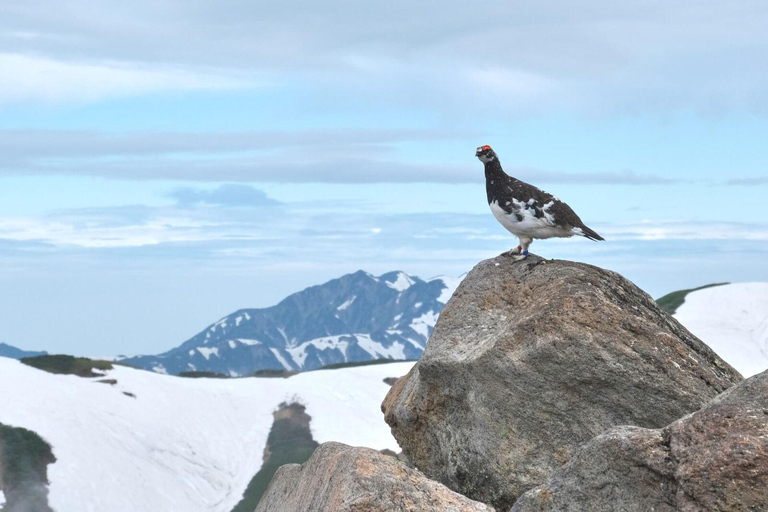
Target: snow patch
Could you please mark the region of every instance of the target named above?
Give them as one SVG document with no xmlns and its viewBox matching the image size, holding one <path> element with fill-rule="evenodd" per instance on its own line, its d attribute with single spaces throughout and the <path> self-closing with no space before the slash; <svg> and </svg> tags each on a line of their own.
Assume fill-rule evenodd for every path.
<svg viewBox="0 0 768 512">
<path fill-rule="evenodd" d="M 237 346 L 236 342 L 233 340 L 229 340 L 228 342 L 229 346 L 231 349 L 235 349 Z"/>
<path fill-rule="evenodd" d="M 397 279 L 393 282 L 386 282 L 387 286 L 399 292 L 403 292 L 415 283 L 410 277 L 400 271 L 397 275 Z"/>
<path fill-rule="evenodd" d="M 270 348 L 270 350 L 274 355 L 276 359 L 280 362 L 286 370 L 292 370 L 294 369 L 290 365 L 278 350 L 278 349 L 274 348 Z"/>
<path fill-rule="evenodd" d="M 454 277 L 440 276 L 432 279 L 428 282 L 437 281 L 441 281 L 445 286 L 442 291 L 440 296 L 437 299 L 437 301 L 445 305 L 463 279 L 467 275 L 465 274 L 459 277 Z"/>
<path fill-rule="evenodd" d="M 348 308 L 355 300 L 357 296 L 353 296 L 352 298 L 346 301 L 335 309 L 339 310 L 344 310 Z"/>
<path fill-rule="evenodd" d="M 241 315 L 240 315 L 235 318 L 235 323 L 236 327 L 240 325 L 241 321 L 243 320 L 243 316 Z"/>
<path fill-rule="evenodd" d="M 245 345 L 251 346 L 254 345 L 258 345 L 262 344 L 262 342 L 258 340 L 252 339 L 248 339 L 238 338 L 237 341 Z"/>
<path fill-rule="evenodd" d="M 711 348 L 723 359 L 735 368 L 746 378 L 768 369 L 768 283 L 734 283 L 690 292 L 674 316 L 682 324 Z"/>
<path fill-rule="evenodd" d="M 212 354 L 218 357 L 219 357 L 218 350 L 219 349 L 215 347 L 211 348 L 202 347 L 198 347 L 196 350 L 202 354 L 205 358 L 206 360 L 210 360 L 209 359 Z"/>
<path fill-rule="evenodd" d="M 153 365 L 152 370 L 153 372 L 165 375 L 168 375 L 167 369 L 162 364 L 158 364 L 154 366 Z"/>
<path fill-rule="evenodd" d="M 404 349 L 404 345 L 398 342 L 394 342 L 390 347 L 385 347 L 380 343 L 373 340 L 367 334 L 356 334 L 355 336 L 358 341 L 358 345 L 364 350 L 376 358 L 405 359 Z"/>
<path fill-rule="evenodd" d="M 315 347 L 320 351 L 337 349 L 342 352 L 345 362 L 346 360 L 346 351 L 350 341 L 340 339 L 350 337 L 350 335 L 334 335 L 315 339 L 305 342 L 298 346 L 286 349 L 299 367 L 303 368 L 307 355 L 306 350 L 310 345 Z"/>
<path fill-rule="evenodd" d="M 421 335 L 427 340 L 429 336 L 429 329 L 434 327 L 436 323 L 437 319 L 439 315 L 433 311 L 429 311 L 414 319 L 411 324 L 410 327 L 415 331 Z"/>
<path fill-rule="evenodd" d="M 194 356 L 195 352 L 194 348 L 193 350 L 192 348 L 189 352 L 190 357 L 191 356 Z"/>
</svg>

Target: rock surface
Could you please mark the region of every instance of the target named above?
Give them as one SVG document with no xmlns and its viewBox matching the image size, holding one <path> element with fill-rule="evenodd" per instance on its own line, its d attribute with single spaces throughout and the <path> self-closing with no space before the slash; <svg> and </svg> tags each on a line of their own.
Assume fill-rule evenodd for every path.
<svg viewBox="0 0 768 512">
<path fill-rule="evenodd" d="M 297 512 L 301 511 L 324 512 L 383 512 L 387 511 L 462 512 L 492 512 L 492 508 L 455 493 L 438 483 L 430 480 L 417 471 L 409 468 L 394 458 L 371 449 L 352 447 L 340 443 L 330 442 L 321 445 L 304 465 L 291 464 L 283 466 L 278 470 L 255 512 Z"/>
<path fill-rule="evenodd" d="M 545 260 L 533 255 L 520 263 L 502 256 L 479 263 L 465 278 L 441 314 L 423 356 L 408 375 L 396 382 L 382 405 L 385 417 L 406 456 L 426 475 L 471 498 L 507 511 L 521 494 L 546 480 L 553 471 L 570 460 L 578 447 L 613 426 L 624 424 L 656 429 L 702 407 L 709 400 L 742 379 L 738 373 L 672 318 L 658 308 L 652 298 L 616 273 L 580 263 Z"/>
<path fill-rule="evenodd" d="M 547 511 L 596 512 L 620 510 L 629 512 L 653 510 L 659 512 L 714 510 L 721 511 L 768 511 L 768 371 L 747 380 L 723 393 L 697 412 L 673 423 L 664 429 L 650 430 L 631 427 L 617 427 L 596 438 L 579 451 L 570 462 L 555 472 L 545 484 L 526 493 L 513 507 L 513 512 L 542 512 Z"/>
</svg>

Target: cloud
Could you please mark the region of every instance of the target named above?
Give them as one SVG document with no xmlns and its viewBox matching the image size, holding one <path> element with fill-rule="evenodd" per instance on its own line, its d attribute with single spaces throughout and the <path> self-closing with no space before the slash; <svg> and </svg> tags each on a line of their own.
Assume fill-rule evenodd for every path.
<svg viewBox="0 0 768 512">
<path fill-rule="evenodd" d="M 241 84 L 241 76 L 268 76 L 282 84 L 310 84 L 323 99 L 333 96 L 363 98 L 383 104 L 403 103 L 420 108 L 476 114 L 479 100 L 499 111 L 538 111 L 568 108 L 591 114 L 618 109 L 648 109 L 661 112 L 682 108 L 710 111 L 758 107 L 765 110 L 768 103 L 768 70 L 759 66 L 768 45 L 764 24 L 768 9 L 762 0 L 700 2 L 629 1 L 608 5 L 597 0 L 578 0 L 554 7 L 550 3 L 486 1 L 480 10 L 476 5 L 449 0 L 436 9 L 433 4 L 394 0 L 385 4 L 350 5 L 334 0 L 320 4 L 304 0 L 267 6 L 231 0 L 209 4 L 176 0 L 137 0 L 129 10 L 78 0 L 64 3 L 34 0 L 0 10 L 0 49 L 26 61 L 13 65 L 22 72 L 28 97 L 82 97 L 89 94 L 73 70 L 94 78 L 94 96 L 159 89 Z M 59 90 L 38 69 L 53 69 L 61 64 L 64 80 Z M 6 82 L 6 98 L 24 94 L 22 89 Z M 123 76 L 119 69 L 127 63 L 138 68 Z"/>
<path fill-rule="evenodd" d="M 112 133 L 58 130 L 0 130 L 0 175 L 53 175 L 92 176 L 114 179 L 199 181 L 203 182 L 338 183 L 475 183 L 482 180 L 482 168 L 469 150 L 461 162 L 417 159 L 403 151 L 401 147 L 415 144 L 422 148 L 419 153 L 432 153 L 446 143 L 473 146 L 464 140 L 480 138 L 475 134 L 460 131 L 415 129 L 363 130 L 327 129 L 292 132 L 284 131 L 250 131 L 221 133 L 147 132 Z M 526 167 L 506 167 L 509 174 L 534 183 L 568 183 L 630 185 L 649 185 L 674 183 L 672 179 L 625 170 L 612 172 L 567 172 Z"/>
<path fill-rule="evenodd" d="M 0 68 L 3 72 L 0 76 L 0 103 L 39 100 L 50 102 L 89 102 L 106 98 L 167 91 L 230 90 L 257 87 L 258 81 L 237 77 L 232 73 L 218 73 L 199 69 L 188 70 L 168 64 L 164 65 L 120 61 L 102 62 L 69 62 L 42 57 L 5 53 L 0 53 Z"/>
<path fill-rule="evenodd" d="M 249 185 L 233 184 L 224 184 L 212 190 L 203 190 L 190 187 L 183 187 L 173 190 L 169 195 L 177 200 L 179 206 L 188 206 L 200 204 L 222 206 L 245 207 L 261 207 L 278 206 L 280 202 L 268 197 L 266 193 Z"/>
<path fill-rule="evenodd" d="M 726 181 L 726 185 L 733 186 L 756 186 L 768 184 L 768 177 L 755 177 L 753 178 L 741 178 L 731 179 Z"/>
</svg>

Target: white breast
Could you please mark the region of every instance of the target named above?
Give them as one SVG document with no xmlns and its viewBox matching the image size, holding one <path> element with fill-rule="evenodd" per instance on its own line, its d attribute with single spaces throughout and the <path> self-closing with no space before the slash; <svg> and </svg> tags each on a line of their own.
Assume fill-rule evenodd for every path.
<svg viewBox="0 0 768 512">
<path fill-rule="evenodd" d="M 512 213 L 509 214 L 495 201 L 489 204 L 491 211 L 498 221 L 509 231 L 519 237 L 537 238 L 539 239 L 557 237 L 569 237 L 574 234 L 572 231 L 563 229 L 555 224 L 555 219 L 548 211 L 548 206 L 553 203 L 549 203 L 543 208 L 544 216 L 540 218 L 536 218 L 532 209 L 526 209 L 524 204 L 513 199 L 512 204 L 514 208 Z M 523 218 L 519 221 L 516 213 Z"/>
</svg>

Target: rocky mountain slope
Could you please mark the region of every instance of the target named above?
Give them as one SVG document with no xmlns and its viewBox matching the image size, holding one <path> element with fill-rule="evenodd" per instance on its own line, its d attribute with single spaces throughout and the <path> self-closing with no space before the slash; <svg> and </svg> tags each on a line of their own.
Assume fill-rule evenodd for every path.
<svg viewBox="0 0 768 512">
<path fill-rule="evenodd" d="M 336 363 L 355 362 L 383 358 L 406 360 L 417 359 L 423 351 L 438 315 L 458 283 L 457 279 L 437 278 L 427 281 L 396 271 L 376 277 L 361 270 L 318 286 L 311 287 L 288 297 L 275 306 L 262 309 L 242 309 L 221 319 L 178 347 L 157 356 L 140 356 L 129 358 L 123 362 L 160 373 L 178 374 L 185 371 L 209 371 L 235 376 L 247 375 L 262 369 L 309 370 Z"/>
</svg>

